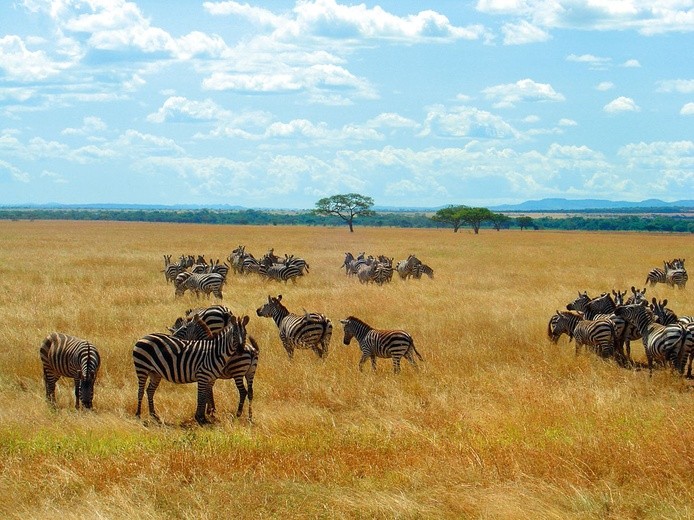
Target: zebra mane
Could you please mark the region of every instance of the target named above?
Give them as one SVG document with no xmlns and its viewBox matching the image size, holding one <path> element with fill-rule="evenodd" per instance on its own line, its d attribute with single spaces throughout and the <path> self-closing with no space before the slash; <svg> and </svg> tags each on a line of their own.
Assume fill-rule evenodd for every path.
<svg viewBox="0 0 694 520">
<path fill-rule="evenodd" d="M 362 320 L 354 316 L 348 316 L 345 320 L 341 320 L 344 322 L 345 321 L 352 321 L 367 327 L 372 328 L 372 327 Z"/>
</svg>

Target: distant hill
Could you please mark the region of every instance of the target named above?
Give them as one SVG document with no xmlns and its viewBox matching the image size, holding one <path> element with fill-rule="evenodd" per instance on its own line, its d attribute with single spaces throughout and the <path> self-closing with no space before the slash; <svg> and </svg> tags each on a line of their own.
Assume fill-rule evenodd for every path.
<svg viewBox="0 0 694 520">
<path fill-rule="evenodd" d="M 671 202 L 667 202 L 657 199 L 649 199 L 639 202 L 621 201 L 617 201 L 594 199 L 577 199 L 573 200 L 561 198 L 549 198 L 538 200 L 532 200 L 513 205 L 511 204 L 488 207 L 493 211 L 572 211 L 591 210 L 642 209 L 665 208 L 694 208 L 694 200 L 682 200 Z"/>
</svg>

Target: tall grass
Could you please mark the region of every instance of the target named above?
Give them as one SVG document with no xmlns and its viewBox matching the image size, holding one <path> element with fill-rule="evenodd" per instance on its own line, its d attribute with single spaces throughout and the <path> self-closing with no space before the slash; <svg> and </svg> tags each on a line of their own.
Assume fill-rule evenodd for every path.
<svg viewBox="0 0 694 520">
<path fill-rule="evenodd" d="M 684 235 L 494 231 L 453 233 L 449 230 L 357 229 L 219 226 L 84 222 L 0 222 L 0 293 L 4 298 L 0 315 L 0 518 L 42 518 L 68 514 L 73 518 L 441 518 L 691 518 L 694 514 L 694 396 L 690 383 L 668 371 L 630 371 L 586 353 L 577 356 L 565 339 L 553 346 L 546 338 L 547 319 L 584 289 L 591 294 L 643 285 L 649 269 L 675 257 L 694 258 L 694 240 Z M 293 253 L 308 260 L 311 272 L 294 285 L 229 274 L 223 300 L 235 313 L 252 315 L 248 330 L 262 346 L 255 387 L 254 424 L 231 419 L 238 397 L 231 381 L 216 382 L 218 422 L 201 429 L 193 421 L 195 386 L 162 382 L 155 399 L 165 427 L 134 419 L 137 390 L 130 349 L 140 336 L 165 329 L 187 309 L 204 303 L 187 294 L 178 300 L 162 275 L 163 255 L 197 254 L 223 259 L 240 243 L 257 256 L 274 246 L 276 253 Z M 74 411 L 71 382 L 59 381 L 55 412 L 45 404 L 38 349 L 44 336 L 54 330 L 87 338 L 99 347 L 103 361 L 92 413 Z M 409 330 L 426 361 L 419 373 L 406 363 L 397 377 L 389 360 L 379 360 L 377 373 L 357 371 L 358 347 L 343 345 L 339 319 L 353 314 L 378 327 Z M 292 312 L 320 311 L 332 319 L 335 327 L 329 358 L 321 362 L 311 351 L 298 351 L 290 364 L 271 319 L 255 317 L 255 308 L 278 293 Z M 399 260 L 413 252 L 435 269 L 435 280 L 396 280 L 385 286 L 362 285 L 339 269 L 346 251 L 385 254 Z M 683 314 L 694 314 L 692 288 L 677 290 L 662 286 L 647 289 L 647 297 L 668 298 L 670 307 Z M 643 360 L 643 348 L 632 344 L 633 357 Z"/>
</svg>

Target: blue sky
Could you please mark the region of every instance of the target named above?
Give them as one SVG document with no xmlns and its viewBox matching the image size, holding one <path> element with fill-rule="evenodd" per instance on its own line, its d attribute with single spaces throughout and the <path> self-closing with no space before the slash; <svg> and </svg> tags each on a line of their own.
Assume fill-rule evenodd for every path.
<svg viewBox="0 0 694 520">
<path fill-rule="evenodd" d="M 694 197 L 694 0 L 570 0 L 386 1 L 357 3 L 334 0 L 239 2 L 230 1 L 10 0 L 0 3 L 0 205 L 34 203 L 234 204 L 265 208 L 312 208 L 320 197 L 353 191 L 373 197 L 377 205 L 424 206 L 451 204 L 486 206 L 550 197 L 595 198 L 638 201 L 654 197 L 669 201 Z"/>
</svg>

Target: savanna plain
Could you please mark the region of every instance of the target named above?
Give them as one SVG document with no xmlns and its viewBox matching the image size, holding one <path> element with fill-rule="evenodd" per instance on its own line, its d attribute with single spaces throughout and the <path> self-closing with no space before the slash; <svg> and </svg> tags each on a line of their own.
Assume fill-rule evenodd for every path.
<svg viewBox="0 0 694 520">
<path fill-rule="evenodd" d="M 626 369 L 586 351 L 577 355 L 565 336 L 555 346 L 545 334 L 550 316 L 585 290 L 591 295 L 643 286 L 649 269 L 673 258 L 694 258 L 692 235 L 482 230 L 478 236 L 468 231 L 366 228 L 248 227 L 103 222 L 1 221 L 0 226 L 0 518 L 305 518 L 692 518 L 694 514 L 694 393 L 691 382 L 665 368 L 654 371 Z M 306 258 L 311 271 L 293 285 L 229 273 L 222 302 L 238 315 L 250 315 L 248 330 L 260 345 L 252 420 L 232 418 L 239 397 L 232 381 L 216 382 L 217 415 L 213 425 L 202 427 L 193 421 L 196 387 L 162 382 L 154 398 L 164 426 L 134 416 L 137 388 L 131 354 L 134 343 L 145 334 L 164 331 L 188 309 L 215 303 L 189 294 L 178 298 L 163 276 L 163 255 L 199 254 L 222 261 L 239 244 L 259 258 L 269 249 Z M 58 382 L 56 411 L 46 404 L 39 353 L 40 341 L 53 330 L 88 339 L 100 349 L 102 360 L 92 411 L 75 411 L 71 381 Z M 345 347 L 340 320 L 352 314 L 378 328 L 401 328 L 410 332 L 424 360 L 418 371 L 404 361 L 400 375 L 393 374 L 391 361 L 379 359 L 376 372 L 358 370 L 359 351 L 354 341 Z M 290 312 L 324 312 L 335 325 L 328 358 L 321 360 L 311 351 L 297 351 L 291 363 L 283 350 L 275 323 L 254 313 L 269 295 L 281 295 Z M 347 251 L 405 259 L 412 252 L 435 270 L 434 279 L 400 280 L 379 287 L 347 277 L 340 266 Z M 675 313 L 694 314 L 694 286 L 681 290 L 660 285 L 647 289 L 646 297 L 667 298 Z M 631 344 L 635 361 L 646 359 L 640 342 Z"/>
</svg>

